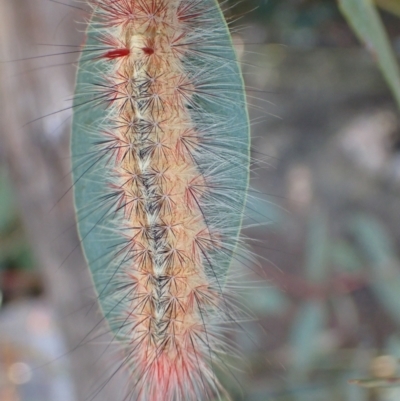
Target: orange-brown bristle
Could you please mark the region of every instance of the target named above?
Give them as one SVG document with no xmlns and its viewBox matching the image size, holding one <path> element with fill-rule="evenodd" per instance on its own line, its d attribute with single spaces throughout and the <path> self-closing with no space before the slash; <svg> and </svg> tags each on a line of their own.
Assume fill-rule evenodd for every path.
<svg viewBox="0 0 400 401">
<path fill-rule="evenodd" d="M 85 63 L 78 78 L 78 85 L 84 92 L 88 78 L 97 80 L 88 95 L 97 108 L 91 115 L 75 117 L 74 128 L 82 136 L 72 144 L 78 154 L 85 133 L 84 124 L 97 139 L 92 163 L 86 170 L 78 165 L 76 170 L 89 177 L 77 183 L 80 191 L 91 196 L 100 193 L 105 208 L 83 215 L 86 200 L 77 195 L 78 215 L 82 216 L 81 235 L 105 316 L 126 353 L 125 363 L 133 374 L 130 398 L 140 401 L 194 401 L 218 399 L 223 391 L 212 368 L 219 357 L 215 348 L 221 341 L 218 326 L 227 320 L 222 292 L 227 269 L 235 249 L 240 228 L 248 176 L 248 126 L 242 82 L 227 28 L 216 0 L 89 0 L 94 10 L 86 48 L 96 55 Z"/>
<path fill-rule="evenodd" d="M 116 166 L 114 174 L 119 183 L 114 190 L 117 194 L 116 210 L 124 209 L 125 224 L 132 232 L 127 246 L 131 257 L 124 269 L 135 288 L 130 307 L 126 312 L 127 323 L 132 327 L 130 345 L 136 351 L 131 363 L 141 376 L 139 398 L 144 400 L 167 401 L 175 399 L 196 400 L 201 380 L 195 381 L 194 377 L 214 377 L 205 362 L 208 357 L 207 347 L 199 346 L 199 340 L 207 343 L 205 327 L 202 322 L 207 309 L 218 303 L 205 273 L 202 238 L 209 238 L 210 234 L 200 206 L 205 180 L 191 155 L 196 148 L 196 130 L 187 104 L 191 102 L 193 86 L 182 62 L 186 46 L 179 46 L 185 39 L 187 27 L 184 22 L 192 17 L 181 8 L 181 0 L 116 0 L 97 4 L 109 18 L 109 25 L 115 26 L 114 37 L 108 38 L 108 43 L 118 43 L 120 47 L 104 53 L 103 58 L 116 61 L 108 77 L 109 87 L 107 98 L 111 104 L 115 130 L 107 134 L 108 144 Z"/>
</svg>

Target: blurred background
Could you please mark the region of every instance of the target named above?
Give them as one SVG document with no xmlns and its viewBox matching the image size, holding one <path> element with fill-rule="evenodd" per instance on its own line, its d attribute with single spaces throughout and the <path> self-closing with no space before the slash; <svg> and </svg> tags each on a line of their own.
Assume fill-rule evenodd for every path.
<svg viewBox="0 0 400 401">
<path fill-rule="evenodd" d="M 253 154 L 252 190 L 246 214 L 244 234 L 257 262 L 244 272 L 252 288 L 244 288 L 240 303 L 253 317 L 231 336 L 246 358 L 232 359 L 234 375 L 222 375 L 222 380 L 236 401 L 378 401 L 399 400 L 400 316 L 400 84 L 396 55 L 400 53 L 400 0 L 377 0 L 376 9 L 366 0 L 246 0 L 227 10 L 234 30 L 234 42 L 242 62 L 252 120 Z M 96 303 L 96 297 L 78 244 L 72 202 L 69 157 L 70 111 L 79 46 L 84 42 L 85 19 L 89 18 L 84 4 L 67 0 L 0 0 L 0 221 L 0 401 L 116 401 L 125 381 L 121 371 L 105 386 L 113 372 L 108 362 L 116 358 Z"/>
</svg>

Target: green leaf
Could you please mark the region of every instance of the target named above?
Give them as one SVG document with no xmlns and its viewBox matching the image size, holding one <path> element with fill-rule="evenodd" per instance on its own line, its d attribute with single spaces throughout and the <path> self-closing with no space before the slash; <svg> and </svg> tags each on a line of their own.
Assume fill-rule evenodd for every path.
<svg viewBox="0 0 400 401">
<path fill-rule="evenodd" d="M 383 24 L 376 9 L 371 0 L 339 0 L 339 8 L 360 40 L 361 40 L 377 62 L 395 98 L 400 109 L 400 72 L 396 58 L 391 46 Z"/>
<path fill-rule="evenodd" d="M 299 379 L 307 375 L 312 368 L 319 351 L 316 345 L 316 340 L 326 324 L 327 313 L 324 301 L 316 300 L 305 301 L 301 306 L 295 320 L 292 329 L 290 344 L 293 349 L 294 357 L 291 368 L 295 378 Z"/>
<path fill-rule="evenodd" d="M 122 299 L 117 295 L 120 285 L 115 278 L 120 272 L 120 265 L 125 262 L 117 252 L 126 239 L 123 235 L 126 228 L 121 222 L 122 213 L 109 206 L 110 180 L 113 164 L 105 154 L 96 150 L 95 144 L 104 141 L 104 131 L 111 125 L 107 118 L 108 112 L 105 105 L 99 100 L 99 94 L 93 94 L 93 85 L 104 87 L 110 84 L 103 78 L 109 70 L 109 60 L 95 60 L 90 54 L 90 50 L 105 47 L 98 40 L 99 31 L 97 21 L 92 20 L 87 31 L 87 40 L 79 65 L 75 96 L 71 146 L 75 203 L 79 233 L 84 252 L 98 293 L 100 303 L 107 320 L 123 322 L 127 299 Z M 208 79 L 202 90 L 212 94 L 207 98 L 198 96 L 195 107 L 191 106 L 192 113 L 199 112 L 200 121 L 194 120 L 203 127 L 219 127 L 220 146 L 207 153 L 199 171 L 207 171 L 209 175 L 222 164 L 224 152 L 234 148 L 236 153 L 231 162 L 225 166 L 226 181 L 220 183 L 224 190 L 218 201 L 213 205 L 214 198 L 210 197 L 203 210 L 205 217 L 214 223 L 224 216 L 232 229 L 229 234 L 230 242 L 224 244 L 224 249 L 214 253 L 212 257 L 213 264 L 218 265 L 218 279 L 223 283 L 233 255 L 241 227 L 249 176 L 249 125 L 243 81 L 226 22 L 215 0 L 203 0 L 205 10 L 214 10 L 212 18 L 215 25 L 215 38 L 208 32 L 204 32 L 204 38 L 197 41 L 201 47 L 198 52 L 193 52 L 185 61 L 189 66 L 198 66 L 198 76 Z M 226 203 L 236 205 L 227 216 Z M 110 324 L 116 333 L 120 330 L 120 323 Z M 215 280 L 215 273 L 209 269 L 206 273 Z M 210 54 L 209 59 L 204 60 L 204 54 Z M 219 91 L 223 92 L 222 97 L 225 101 L 221 101 Z M 135 254 L 124 257 L 135 258 Z"/>
<path fill-rule="evenodd" d="M 308 234 L 306 248 L 306 277 L 312 284 L 322 284 L 326 283 L 328 279 L 329 267 L 328 259 L 329 255 L 329 243 L 328 222 L 326 214 L 324 211 L 317 207 L 316 207 L 310 217 L 308 227 Z"/>
<path fill-rule="evenodd" d="M 16 213 L 14 199 L 11 186 L 9 180 L 5 171 L 0 169 L 0 233 L 4 232 L 13 222 L 16 218 Z"/>
<path fill-rule="evenodd" d="M 290 306 L 290 302 L 286 295 L 279 289 L 272 287 L 256 287 L 245 293 L 244 297 L 246 305 L 255 313 L 262 315 L 277 315 L 281 316 L 286 313 Z"/>
<path fill-rule="evenodd" d="M 358 254 L 354 248 L 351 244 L 344 240 L 338 240 L 331 245 L 330 254 L 331 259 L 333 264 L 343 271 L 347 273 L 351 273 L 360 272 L 363 266 L 362 262 Z"/>
<path fill-rule="evenodd" d="M 372 216 L 364 214 L 359 214 L 349 221 L 350 230 L 355 234 L 357 240 L 363 251 L 370 268 L 371 274 L 371 286 L 379 300 L 400 327 L 400 263 L 397 257 L 392 239 L 383 224 L 378 220 Z"/>
<path fill-rule="evenodd" d="M 375 2 L 378 6 L 384 10 L 400 17 L 400 1 L 398 0 L 375 0 Z"/>
<path fill-rule="evenodd" d="M 395 358 L 400 362 L 400 338 L 398 334 L 399 333 L 395 333 L 391 335 L 386 339 L 385 349 L 385 353 L 394 357 Z"/>
<path fill-rule="evenodd" d="M 326 324 L 327 312 L 324 299 L 311 299 L 304 302 L 300 305 L 299 310 L 292 328 L 290 344 L 293 348 L 294 358 L 292 365 L 292 371 L 296 379 L 303 378 L 313 367 L 318 351 L 315 342 Z M 308 227 L 308 234 L 306 247 L 305 276 L 310 284 L 323 285 L 327 284 L 329 277 L 329 265 L 328 260 L 329 252 L 329 242 L 328 221 L 326 213 L 320 207 L 315 207 L 310 217 Z"/>
</svg>

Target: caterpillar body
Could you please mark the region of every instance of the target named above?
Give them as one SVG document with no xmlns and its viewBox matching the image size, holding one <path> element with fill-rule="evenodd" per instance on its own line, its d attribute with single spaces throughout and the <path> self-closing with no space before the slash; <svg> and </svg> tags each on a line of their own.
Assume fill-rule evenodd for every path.
<svg viewBox="0 0 400 401">
<path fill-rule="evenodd" d="M 214 366 L 220 363 L 220 353 L 224 352 L 222 337 L 223 326 L 231 317 L 225 305 L 223 292 L 226 274 L 236 250 L 246 196 L 249 172 L 249 126 L 242 78 L 227 25 L 216 0 L 90 0 L 93 11 L 79 67 L 74 105 L 72 144 L 75 201 L 80 236 L 105 318 L 124 351 L 123 365 L 132 373 L 128 399 L 148 401 L 194 401 L 220 399 L 224 392 L 214 373 Z"/>
</svg>

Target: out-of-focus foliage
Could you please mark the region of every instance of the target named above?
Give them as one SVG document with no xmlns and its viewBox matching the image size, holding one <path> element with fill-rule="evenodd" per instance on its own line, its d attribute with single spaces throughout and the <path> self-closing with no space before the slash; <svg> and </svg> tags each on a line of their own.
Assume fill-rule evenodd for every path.
<svg viewBox="0 0 400 401">
<path fill-rule="evenodd" d="M 14 200 L 10 184 L 4 171 L 0 170 L 0 232 L 2 233 L 8 230 L 9 226 L 11 226 L 16 218 L 16 212 L 14 206 Z"/>
<path fill-rule="evenodd" d="M 7 175 L 4 170 L 0 170 L 0 270 L 9 268 L 11 266 L 17 267 L 19 269 L 32 269 L 34 265 L 31 254 L 22 230 L 15 205 L 15 201 L 10 183 Z"/>
<path fill-rule="evenodd" d="M 377 7 L 393 15 L 400 16 L 400 0 L 341 0 L 337 1 L 321 0 L 288 0 L 284 1 L 274 0 L 247 0 L 239 9 L 245 16 L 248 11 L 259 27 L 266 27 L 265 32 L 258 34 L 261 41 L 272 41 L 293 46 L 312 48 L 316 46 L 348 46 L 355 43 L 344 30 L 343 16 L 357 36 L 378 64 L 400 108 L 400 72 L 393 47 L 384 25 L 378 13 Z M 255 19 L 249 11 L 253 7 L 257 10 Z M 397 33 L 391 29 L 392 35 Z M 341 11 L 343 17 L 339 16 Z"/>
<path fill-rule="evenodd" d="M 400 1 L 398 0 L 375 0 L 375 2 L 378 6 L 384 10 L 385 10 L 398 16 L 400 16 Z"/>
<path fill-rule="evenodd" d="M 400 70 L 395 56 L 384 27 L 378 13 L 371 0 L 339 0 L 340 9 L 349 22 L 357 35 L 371 53 L 378 63 L 383 74 L 393 93 L 400 108 Z M 392 2 L 393 7 L 396 5 Z"/>
<path fill-rule="evenodd" d="M 37 280 L 36 273 L 31 272 L 35 265 L 30 249 L 23 231 L 16 207 L 13 191 L 7 174 L 4 169 L 0 169 L 0 294 L 2 294 L 3 301 L 7 301 L 11 298 L 18 297 L 27 293 L 37 293 L 40 289 L 41 285 Z"/>
<path fill-rule="evenodd" d="M 375 389 L 380 395 L 378 400 L 385 401 L 399 395 L 400 380 L 397 376 L 397 359 L 400 354 L 400 342 L 396 333 L 385 338 L 382 349 L 370 349 L 362 343 L 357 347 L 342 348 L 334 339 L 342 330 L 341 337 L 363 335 L 352 331 L 362 329 L 358 320 L 364 312 L 360 304 L 360 295 L 372 289 L 379 309 L 386 312 L 397 326 L 393 332 L 400 333 L 400 256 L 395 249 L 390 235 L 383 223 L 371 214 L 358 212 L 351 215 L 341 221 L 341 236 L 334 235 L 331 228 L 339 222 L 334 222 L 323 208 L 314 204 L 314 211 L 310 213 L 307 223 L 307 235 L 302 265 L 297 265 L 297 271 L 292 275 L 286 274 L 280 279 L 274 279 L 279 289 L 266 287 L 254 296 L 254 291 L 250 291 L 246 304 L 250 306 L 257 300 L 258 308 L 251 308 L 260 316 L 291 316 L 288 331 L 289 362 L 283 362 L 288 385 L 278 393 L 271 391 L 268 398 L 259 398 L 253 393 L 249 400 L 334 400 L 369 401 L 369 389 Z M 379 365 L 369 371 L 375 360 L 374 356 L 387 352 L 387 358 L 394 361 L 393 375 L 388 377 L 384 375 L 384 367 Z M 278 224 L 269 224 L 271 232 L 280 232 L 287 222 L 277 219 Z M 269 206 L 270 216 L 281 216 L 281 210 Z M 271 365 L 277 362 L 271 353 Z"/>
</svg>

